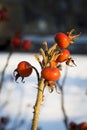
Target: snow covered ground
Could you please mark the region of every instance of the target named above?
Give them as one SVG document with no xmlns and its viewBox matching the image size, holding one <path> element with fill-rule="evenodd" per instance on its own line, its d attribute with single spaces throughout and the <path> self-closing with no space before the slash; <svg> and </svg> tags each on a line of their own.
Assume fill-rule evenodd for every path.
<svg viewBox="0 0 87 130">
<path fill-rule="evenodd" d="M 29 130 L 28 126 L 29 127 L 30 127 L 33 115 L 33 105 L 34 105 L 37 92 L 37 79 L 34 70 L 31 76 L 27 78 L 25 78 L 25 82 L 24 84 L 20 82 L 20 78 L 18 83 L 14 82 L 13 71 L 16 69 L 17 65 L 20 61 L 25 61 L 23 60 L 30 62 L 33 66 L 37 67 L 40 72 L 40 67 L 34 57 L 34 54 L 24 53 L 13 53 L 10 59 L 9 64 L 6 70 L 4 80 L 2 92 L 0 95 L 0 117 L 3 115 L 10 116 L 11 118 L 11 124 L 8 125 L 7 130 L 12 127 L 12 123 L 14 123 L 14 119 L 17 117 L 16 121 L 18 121 L 16 123 L 22 119 L 26 120 L 26 125 L 20 125 L 22 126 L 16 129 L 19 130 Z M 68 67 L 68 73 L 64 88 L 65 96 L 65 108 L 68 118 L 69 122 L 72 121 L 76 121 L 74 122 L 79 123 L 85 121 L 87 122 L 87 69 L 86 71 L 87 65 L 87 56 L 85 55 L 72 55 L 73 59 L 74 59 L 76 64 L 77 64 L 77 67 Z M 65 130 L 65 127 L 63 121 L 63 113 L 61 109 L 61 94 L 58 94 L 54 91 L 53 93 L 49 93 L 47 88 L 44 94 L 45 95 L 45 99 L 42 104 L 41 109 L 40 116 L 39 125 L 42 129 L 43 130 L 54 130 L 55 127 L 55 130 Z M 7 57 L 8 57 L 8 53 L 0 53 L 0 74 L 3 69 L 6 63 Z M 65 64 L 63 64 L 63 70 L 61 74 L 62 74 L 60 81 L 61 82 L 64 75 L 65 69 Z M 8 101 L 6 105 L 3 108 L 2 105 Z"/>
</svg>

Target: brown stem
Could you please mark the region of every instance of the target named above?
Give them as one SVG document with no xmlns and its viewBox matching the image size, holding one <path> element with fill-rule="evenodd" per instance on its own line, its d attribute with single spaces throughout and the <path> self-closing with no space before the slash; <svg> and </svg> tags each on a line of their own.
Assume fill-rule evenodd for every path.
<svg viewBox="0 0 87 130">
<path fill-rule="evenodd" d="M 38 90 L 36 102 L 34 108 L 34 113 L 33 117 L 31 130 L 37 130 L 39 117 L 40 109 L 41 104 L 43 100 L 44 84 L 44 80 L 45 79 L 41 78 L 38 86 Z"/>
<path fill-rule="evenodd" d="M 1 93 L 2 86 L 4 79 L 5 72 L 7 67 L 9 63 L 10 58 L 12 54 L 12 52 L 10 52 L 7 59 L 6 63 L 2 72 L 1 75 L 0 87 L 0 91 Z"/>
</svg>

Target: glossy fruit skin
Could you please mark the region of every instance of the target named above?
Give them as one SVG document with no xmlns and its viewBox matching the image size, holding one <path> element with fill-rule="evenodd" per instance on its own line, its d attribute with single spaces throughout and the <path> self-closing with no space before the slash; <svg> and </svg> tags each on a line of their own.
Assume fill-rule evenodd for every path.
<svg viewBox="0 0 87 130">
<path fill-rule="evenodd" d="M 22 45 L 22 47 L 25 51 L 30 49 L 31 44 L 31 40 L 25 40 Z"/>
<path fill-rule="evenodd" d="M 54 68 L 51 67 L 45 67 L 41 72 L 41 74 L 42 78 L 43 78 L 50 81 L 55 81 L 59 79 L 61 74 L 60 73 L 59 69 L 57 68 L 52 67 Z"/>
<path fill-rule="evenodd" d="M 23 77 L 29 77 L 27 76 L 31 75 L 32 71 L 32 67 L 31 64 L 25 61 L 23 61 L 19 63 L 17 67 L 17 70 L 20 76 Z"/>
<path fill-rule="evenodd" d="M 69 37 L 65 34 L 61 32 L 60 32 L 56 34 L 54 38 L 56 43 L 58 43 L 58 46 L 61 48 L 67 48 L 69 45 L 70 41 Z"/>
<path fill-rule="evenodd" d="M 16 37 L 11 40 L 12 45 L 16 47 L 21 45 L 21 39 L 20 38 L 16 38 Z"/>
<path fill-rule="evenodd" d="M 56 60 L 56 62 L 63 62 L 67 60 L 70 55 L 70 53 L 68 49 L 63 49 L 61 53 Z"/>
<path fill-rule="evenodd" d="M 54 60 L 50 62 L 50 66 L 52 67 L 56 67 L 58 63 L 58 62 L 55 61 L 57 60 Z"/>
</svg>

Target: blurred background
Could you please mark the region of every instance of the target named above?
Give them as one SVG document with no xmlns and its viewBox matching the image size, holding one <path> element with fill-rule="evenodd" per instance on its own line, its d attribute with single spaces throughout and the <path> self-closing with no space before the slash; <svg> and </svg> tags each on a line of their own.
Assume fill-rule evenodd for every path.
<svg viewBox="0 0 87 130">
<path fill-rule="evenodd" d="M 63 94 L 58 94 L 54 91 L 51 95 L 46 87 L 45 95 L 45 99 L 43 103 L 42 103 L 39 123 L 38 130 L 81 130 L 87 130 L 87 71 L 86 72 L 87 64 L 87 0 L 28 0 L 0 0 L 0 61 L 0 120 L 0 130 L 31 130 L 31 125 L 33 114 L 33 107 L 36 100 L 37 90 L 37 80 L 35 72 L 29 77 L 25 79 L 25 84 L 21 83 L 21 79 L 19 77 L 19 83 L 17 84 L 14 79 L 13 73 L 16 68 L 19 62 L 24 60 L 29 62 L 33 65 L 40 71 L 40 67 L 36 61 L 34 55 L 39 52 L 39 50 L 42 46 L 42 41 L 47 41 L 49 47 L 55 42 L 54 37 L 57 32 L 63 32 L 65 33 L 69 31 L 74 28 L 77 34 L 81 33 L 81 35 L 75 40 L 75 44 L 68 47 L 69 51 L 70 49 L 71 56 L 74 60 L 77 66 L 78 67 L 68 67 L 68 71 L 66 73 L 66 68 L 64 63 L 63 66 L 62 75 L 60 81 L 59 81 L 61 86 L 63 83 Z M 22 49 L 19 45 L 22 41 L 22 45 L 26 44 L 26 46 L 22 46 Z M 60 88 L 57 90 L 62 92 Z M 86 129 L 84 127 L 82 126 L 86 126 Z"/>
<path fill-rule="evenodd" d="M 38 47 L 40 47 L 42 40 L 46 40 L 50 43 L 53 43 L 54 41 L 54 34 L 61 31 L 64 32 L 70 31 L 72 28 L 76 29 L 77 33 L 82 33 L 80 38 L 75 41 L 79 44 L 80 44 L 79 47 L 81 49 L 77 49 L 77 44 L 74 46 L 76 46 L 74 50 L 70 48 L 70 49 L 72 52 L 73 53 L 78 53 L 77 51 L 82 54 L 87 52 L 87 44 L 84 43 L 87 43 L 86 32 L 87 34 L 87 1 L 85 0 L 42 0 L 43 1 L 39 0 L 35 1 L 36 0 L 1 0 L 0 3 L 0 8 L 6 8 L 9 18 L 8 20 L 4 21 L 5 22 L 0 21 L 0 45 L 5 43 L 6 42 L 2 40 L 8 39 L 8 38 L 13 36 L 14 32 L 21 32 L 24 39 L 25 38 L 30 39 L 36 48 L 33 47 L 31 51 L 33 52 L 33 51 L 37 50 Z M 8 50 L 9 48 L 9 46 L 0 46 L 1 49 L 0 50 Z M 36 47 L 35 45 L 37 44 L 39 46 Z M 83 47 L 83 43 L 84 45 L 86 47 Z M 83 50 L 84 48 L 84 52 Z"/>
</svg>

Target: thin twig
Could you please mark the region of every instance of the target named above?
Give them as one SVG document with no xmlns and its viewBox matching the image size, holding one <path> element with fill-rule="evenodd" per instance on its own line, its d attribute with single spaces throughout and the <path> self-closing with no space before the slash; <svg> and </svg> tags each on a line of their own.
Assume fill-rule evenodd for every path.
<svg viewBox="0 0 87 130">
<path fill-rule="evenodd" d="M 5 72 L 7 67 L 9 63 L 10 58 L 12 54 L 12 52 L 10 52 L 7 59 L 6 63 L 2 72 L 1 75 L 0 87 L 0 91 L 1 93 L 3 83 L 4 81 Z"/>
<path fill-rule="evenodd" d="M 58 87 L 60 88 L 61 92 L 61 107 L 63 112 L 64 118 L 64 123 L 66 127 L 67 130 L 68 128 L 68 118 L 65 110 L 64 101 L 64 87 L 67 76 L 68 71 L 68 67 L 66 65 L 65 74 L 63 78 L 62 83 L 61 85 L 57 80 Z"/>
</svg>

